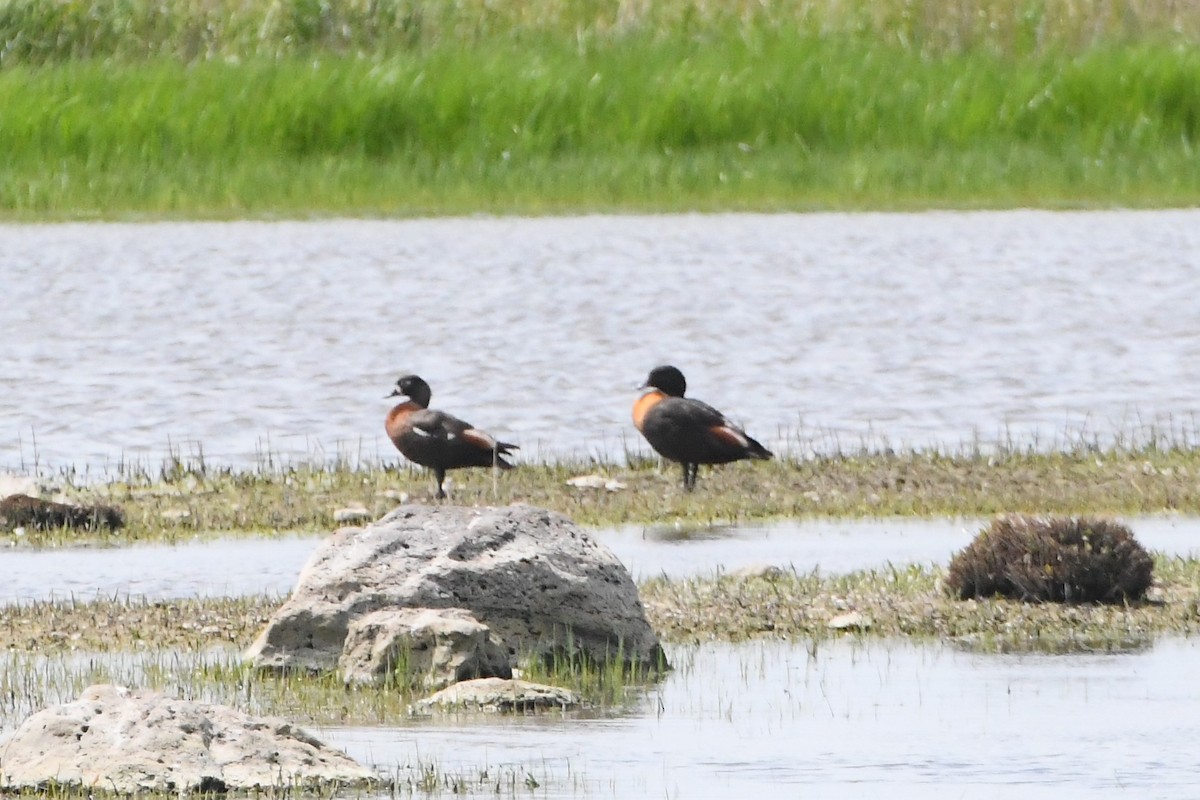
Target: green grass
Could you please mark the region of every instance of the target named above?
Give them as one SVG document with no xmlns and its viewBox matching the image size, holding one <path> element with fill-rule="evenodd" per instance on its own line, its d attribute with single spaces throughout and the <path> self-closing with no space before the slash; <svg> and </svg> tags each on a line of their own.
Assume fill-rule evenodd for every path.
<svg viewBox="0 0 1200 800">
<path fill-rule="evenodd" d="M 410 717 L 410 704 L 434 692 L 423 685 L 424 674 L 400 667 L 380 685 L 345 682 L 337 672 L 318 675 L 301 672 L 280 673 L 256 669 L 243 661 L 240 654 L 265 626 L 284 599 L 261 596 L 231 598 L 195 598 L 166 601 L 138 599 L 97 599 L 89 601 L 49 601 L 0 606 L 0 728 L 8 718 L 30 714 L 33 706 L 72 699 L 91 683 L 111 683 L 187 693 L 210 702 L 235 703 L 254 713 L 286 716 L 307 725 L 356 725 L 389 723 Z M 629 672 L 618 659 L 604 665 L 575 659 L 546 664 L 536 659 L 521 659 L 526 680 L 567 688 L 577 693 L 589 715 L 628 707 L 663 676 L 658 672 Z"/>
<path fill-rule="evenodd" d="M 1125 648 L 1146 645 L 1159 635 L 1196 635 L 1200 630 L 1200 560 L 1156 556 L 1154 602 L 1125 606 L 1019 602 L 1000 598 L 959 601 L 942 589 L 946 566 L 900 566 L 835 575 L 777 570 L 769 573 L 680 579 L 655 578 L 638 586 L 650 624 L 666 644 L 713 640 L 736 641 L 765 637 L 821 640 L 845 635 L 951 641 L 986 650 L 1028 649 L 1054 651 Z M 148 660 L 128 662 L 150 678 L 154 687 L 195 681 L 227 703 L 232 692 L 261 712 L 285 714 L 307 722 L 350 724 L 384 720 L 404 714 L 414 688 L 400 681 L 379 688 L 345 685 L 334 676 L 262 675 L 239 663 L 230 646 L 246 647 L 283 599 L 255 597 L 152 602 L 139 600 L 51 601 L 0 607 L 0 648 L 12 659 L 76 652 L 91 654 L 145 653 Z M 527 677 L 577 690 L 596 708 L 620 708 L 652 681 L 653 675 L 628 675 L 618 667 L 571 664 L 534 665 Z M 27 670 L 18 664 L 0 672 L 0 696 L 24 697 L 16 683 Z M 833 619 L 854 610 L 870 621 L 866 628 L 848 632 L 829 627 Z M 92 680 L 130 680 L 121 671 L 75 678 L 62 692 L 74 692 Z M 164 651 L 198 654 L 173 663 Z M 122 664 L 107 657 L 96 663 Z M 76 638 L 54 632 L 78 631 Z"/>
<path fill-rule="evenodd" d="M 842 575 L 802 574 L 786 571 L 764 577 L 735 575 L 681 580 L 653 579 L 639 587 L 648 618 L 664 641 L 730 640 L 737 641 L 761 637 L 822 638 L 845 636 L 895 637 L 948 640 L 983 651 L 1022 651 L 1063 652 L 1120 650 L 1147 646 L 1159 635 L 1194 636 L 1200 629 L 1200 561 L 1159 556 L 1155 560 L 1154 572 L 1159 602 L 1120 606 L 1093 604 L 1028 603 L 1001 599 L 956 600 L 942 589 L 945 567 L 897 566 Z M 833 619 L 855 611 L 867 620 L 866 628 L 845 631 L 829 626 Z"/>
<path fill-rule="evenodd" d="M 629 466 L 580 462 L 525 464 L 499 475 L 494 485 L 489 470 L 452 472 L 451 502 L 463 505 L 503 505 L 520 502 L 556 510 L 584 525 L 741 523 L 799 517 L 982 517 L 1011 512 L 1110 515 L 1171 513 L 1200 514 L 1200 451 L 1182 443 L 1106 449 L 1082 446 L 1059 452 L 1004 450 L 995 453 L 863 452 L 809 458 L 783 457 L 770 462 L 743 462 L 702 471 L 696 492 L 683 492 L 678 467 L 639 460 Z M 336 527 L 336 510 L 359 507 L 375 520 L 404 502 L 432 503 L 432 481 L 424 469 L 342 465 L 270 467 L 242 472 L 173 460 L 158 470 L 131 469 L 104 482 L 73 487 L 71 473 L 61 476 L 66 492 L 80 501 L 99 501 L 123 508 L 128 526 L 116 532 L 87 533 L 65 530 L 0 532 L 0 545 L 55 546 L 86 542 L 118 546 L 146 540 L 179 541 L 207 537 L 305 532 L 324 534 Z M 599 473 L 625 484 L 619 492 L 567 486 L 570 477 Z"/>
<path fill-rule="evenodd" d="M 1144 9 L 1120 24 L 1092 5 L 1090 38 L 1050 19 L 1054 3 L 1025 6 L 1027 30 L 1009 25 L 985 34 L 978 21 L 942 22 L 933 3 L 918 21 L 909 6 L 851 7 L 840 16 L 790 2 L 716 10 L 676 0 L 623 24 L 606 5 L 534 3 L 530 8 L 414 4 L 408 22 L 398 21 L 399 4 L 352 4 L 324 15 L 318 3 L 204 5 L 192 15 L 176 4 L 151 5 L 131 0 L 106 11 L 85 3 L 9 2 L 0 26 L 9 43 L 0 60 L 0 215 L 16 218 L 165 216 L 216 217 L 325 214 L 409 215 L 471 212 L 532 213 L 591 210 L 782 209 L 956 206 L 1180 205 L 1200 201 L 1200 162 L 1193 149 L 1200 127 L 1200 53 L 1173 29 L 1194 25 L 1192 16 L 1160 19 Z"/>
</svg>

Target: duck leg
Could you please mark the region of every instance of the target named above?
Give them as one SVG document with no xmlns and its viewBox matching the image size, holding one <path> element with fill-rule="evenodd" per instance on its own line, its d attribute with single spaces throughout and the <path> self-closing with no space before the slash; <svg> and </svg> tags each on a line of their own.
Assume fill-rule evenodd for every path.
<svg viewBox="0 0 1200 800">
<path fill-rule="evenodd" d="M 695 487 L 698 470 L 698 464 L 684 462 L 682 465 L 685 491 L 692 491 Z"/>
<path fill-rule="evenodd" d="M 445 470 L 440 468 L 435 468 L 436 492 L 436 499 L 446 499 L 446 494 L 443 487 L 445 476 Z"/>
</svg>

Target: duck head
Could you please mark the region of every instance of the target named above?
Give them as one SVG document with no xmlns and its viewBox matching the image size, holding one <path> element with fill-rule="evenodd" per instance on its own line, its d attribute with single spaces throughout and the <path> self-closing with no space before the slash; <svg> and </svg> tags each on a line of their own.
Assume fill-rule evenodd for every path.
<svg viewBox="0 0 1200 800">
<path fill-rule="evenodd" d="M 400 377 L 397 381 L 394 389 L 388 397 L 406 397 L 421 408 L 428 408 L 431 398 L 431 390 L 428 384 L 420 377 L 414 374 L 409 374 Z"/>
<path fill-rule="evenodd" d="M 671 365 L 660 365 L 651 370 L 645 382 L 640 388 L 655 388 L 672 397 L 683 397 L 686 390 L 686 381 L 682 372 L 677 368 Z"/>
</svg>

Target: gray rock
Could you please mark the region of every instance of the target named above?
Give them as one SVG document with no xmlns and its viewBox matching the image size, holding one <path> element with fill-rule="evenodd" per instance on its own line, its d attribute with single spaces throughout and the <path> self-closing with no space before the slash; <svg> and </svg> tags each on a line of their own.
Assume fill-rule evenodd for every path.
<svg viewBox="0 0 1200 800">
<path fill-rule="evenodd" d="M 301 573 L 297 587 L 244 656 L 262 668 L 328 671 L 338 667 L 354 620 L 384 609 L 462 609 L 488 628 L 506 652 L 510 666 L 520 657 L 585 657 L 601 664 L 619 655 L 625 663 L 652 669 L 666 664 L 659 643 L 647 621 L 633 579 L 614 555 L 564 516 L 533 507 L 483 508 L 411 505 L 398 508 L 372 526 L 339 530 L 320 545 Z"/>
<path fill-rule="evenodd" d="M 168 698 L 161 694 L 109 685 L 95 685 L 84 690 L 77 701 L 42 710 L 28 717 L 0 748 L 1 788 L 45 789 L 51 787 L 96 788 L 117 793 L 220 791 L 299 786 L 366 785 L 379 780 L 375 773 L 284 720 L 253 717 L 230 707 Z"/>
<path fill-rule="evenodd" d="M 506 680 L 498 678 L 484 678 L 456 683 L 414 704 L 413 711 L 418 714 L 428 714 L 439 711 L 525 712 L 540 710 L 567 710 L 580 706 L 580 697 L 568 689 L 518 680 Z"/>
<path fill-rule="evenodd" d="M 484 677 L 511 677 L 508 653 L 492 636 L 488 628 L 463 609 L 426 609 L 388 608 L 366 614 L 351 621 L 338 666 L 345 681 L 357 683 L 379 683 L 399 667 L 408 675 L 422 676 L 426 688 L 440 688 L 454 682 Z"/>
</svg>

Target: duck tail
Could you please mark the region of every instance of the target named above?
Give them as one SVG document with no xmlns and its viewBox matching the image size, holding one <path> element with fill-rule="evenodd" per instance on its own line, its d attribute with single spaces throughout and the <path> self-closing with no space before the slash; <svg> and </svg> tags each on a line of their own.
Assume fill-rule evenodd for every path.
<svg viewBox="0 0 1200 800">
<path fill-rule="evenodd" d="M 515 465 L 505 460 L 503 456 L 511 456 L 511 451 L 520 449 L 517 445 L 505 442 L 497 441 L 495 448 L 495 465 L 502 469 L 512 469 Z"/>
<path fill-rule="evenodd" d="M 774 454 L 768 450 L 758 441 L 747 435 L 747 456 L 752 459 L 763 460 L 769 460 L 773 458 Z"/>
</svg>

